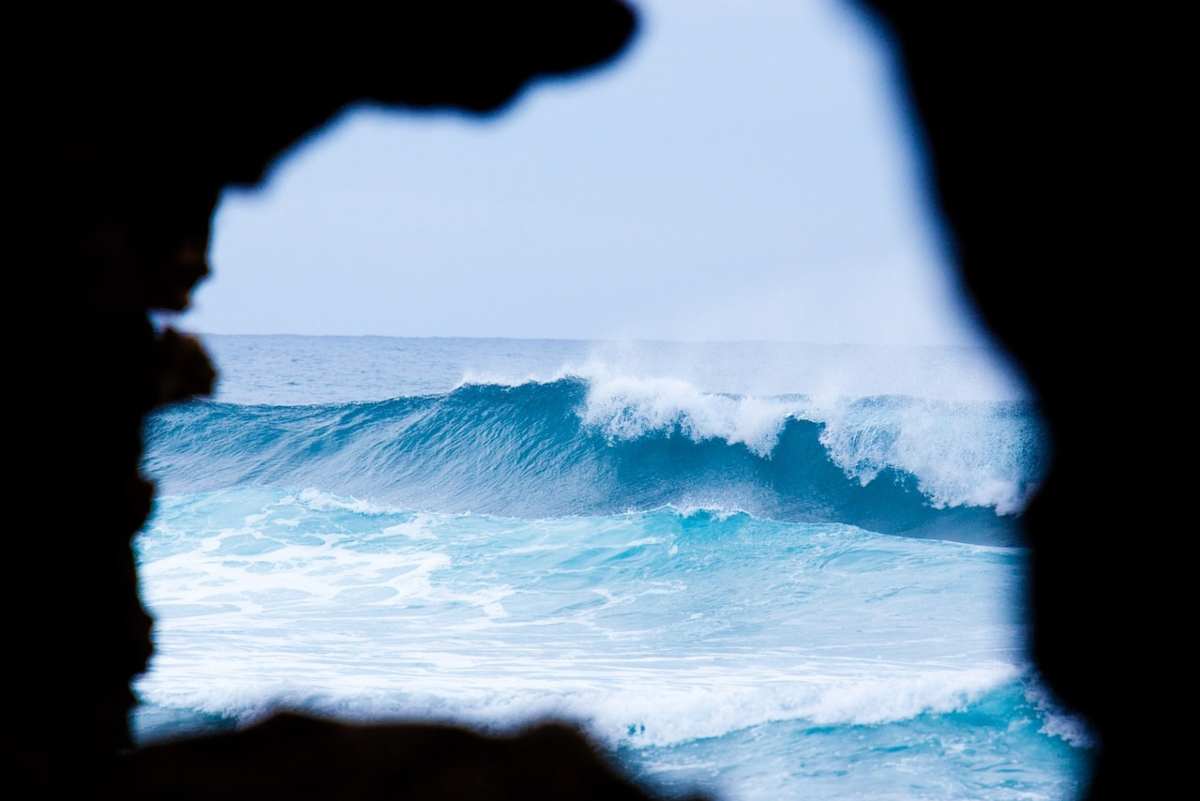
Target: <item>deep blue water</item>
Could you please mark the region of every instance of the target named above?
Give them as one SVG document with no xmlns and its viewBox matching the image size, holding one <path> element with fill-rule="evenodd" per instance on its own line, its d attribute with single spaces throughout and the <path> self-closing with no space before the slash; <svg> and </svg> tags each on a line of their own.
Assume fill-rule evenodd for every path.
<svg viewBox="0 0 1200 801">
<path fill-rule="evenodd" d="M 432 717 L 503 729 L 546 714 L 579 721 L 634 773 L 669 792 L 699 787 L 727 798 L 1068 799 L 1077 791 L 1090 751 L 1084 728 L 1055 708 L 1028 667 L 1015 608 L 1026 565 L 1019 539 L 1020 512 L 1041 477 L 1049 454 L 1037 413 L 1014 379 L 984 354 L 963 350 L 909 350 L 769 344 L 624 345 L 545 341 L 214 336 L 209 342 L 224 376 L 216 399 L 165 409 L 148 423 L 146 468 L 165 493 L 137 546 L 145 597 L 158 619 L 156 660 L 137 688 L 145 703 L 135 720 L 141 738 L 250 721 L 280 704 L 363 719 Z"/>
</svg>

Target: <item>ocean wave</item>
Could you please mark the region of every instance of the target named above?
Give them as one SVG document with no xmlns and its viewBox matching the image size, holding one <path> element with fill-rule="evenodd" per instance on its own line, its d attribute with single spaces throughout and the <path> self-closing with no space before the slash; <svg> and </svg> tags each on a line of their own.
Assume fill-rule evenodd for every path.
<svg viewBox="0 0 1200 801">
<path fill-rule="evenodd" d="M 134 542 L 146 603 L 156 618 L 156 656 L 135 688 L 145 704 L 134 720 L 143 741 L 186 731 L 244 725 L 282 708 L 366 721 L 439 720 L 504 731 L 547 716 L 575 721 L 609 747 L 658 759 L 667 751 L 699 754 L 731 744 L 770 740 L 791 763 L 827 746 L 837 752 L 829 764 L 844 765 L 846 747 L 872 759 L 893 760 L 895 747 L 932 747 L 932 760 L 979 752 L 982 765 L 1020 738 L 1027 754 L 1079 749 L 1078 726 L 1037 693 L 1008 604 L 1023 581 L 1024 550 L 890 536 L 842 524 L 781 522 L 730 507 L 686 506 L 602 515 L 529 518 L 421 511 L 317 488 L 241 487 L 160 497 L 148 527 Z"/>
<path fill-rule="evenodd" d="M 581 419 L 611 439 L 632 440 L 671 430 L 697 441 L 717 439 L 731 445 L 742 445 L 761 458 L 771 458 L 789 420 L 819 423 L 819 439 L 832 462 L 866 486 L 887 469 L 916 477 L 919 490 L 938 508 L 965 506 L 993 507 L 1002 515 L 1021 511 L 1042 470 L 1043 437 L 1029 404 L 1018 402 L 960 402 L 896 396 L 814 398 L 800 395 L 767 397 L 705 393 L 686 382 L 668 378 L 639 378 L 601 373 L 589 378 Z"/>
<path fill-rule="evenodd" d="M 790 682 L 747 675 L 718 684 L 688 683 L 686 677 L 661 686 L 616 687 L 606 690 L 507 689 L 450 694 L 355 688 L 352 681 L 340 690 L 271 682 L 269 686 L 216 684 L 203 688 L 165 688 L 152 681 L 143 682 L 138 691 L 160 709 L 175 709 L 177 717 L 195 716 L 246 726 L 278 710 L 298 710 L 358 721 L 419 720 L 461 723 L 497 730 L 514 729 L 538 720 L 553 718 L 574 722 L 608 745 L 665 746 L 721 736 L 763 724 L 784 721 L 801 721 L 820 726 L 872 726 L 967 710 L 989 694 L 1015 682 L 1019 671 L 1007 665 L 958 671 L 933 671 L 911 676 L 835 680 L 822 684 L 803 679 Z"/>
<path fill-rule="evenodd" d="M 665 745 L 780 720 L 806 720 L 816 725 L 872 725 L 958 710 L 1018 676 L 1005 629 L 988 620 L 991 602 L 1020 565 L 1018 550 L 886 536 L 839 524 L 780 523 L 740 513 L 669 509 L 604 516 L 538 520 L 404 511 L 310 489 L 297 492 L 244 488 L 163 498 L 150 527 L 135 543 L 149 603 L 158 618 L 159 658 L 138 689 L 151 704 L 244 723 L 281 706 L 367 719 L 422 716 L 506 726 L 546 715 L 579 720 L 607 741 Z M 850 620 L 858 632 L 853 643 L 843 637 Z"/>
<path fill-rule="evenodd" d="M 172 493 L 241 485 L 314 486 L 437 511 L 468 511 L 525 516 L 604 513 L 672 504 L 742 508 L 762 516 L 799 521 L 840 521 L 887 533 L 911 533 L 954 538 L 968 532 L 982 541 L 1013 541 L 1013 520 L 1039 481 L 1045 460 L 1042 432 L 1035 411 L 1025 402 L 950 402 L 891 396 L 820 400 L 805 396 L 758 397 L 705 393 L 682 380 L 597 376 L 505 385 L 465 383 L 449 393 L 370 402 L 305 406 L 250 406 L 199 401 L 160 412 L 149 421 L 147 467 Z"/>
</svg>

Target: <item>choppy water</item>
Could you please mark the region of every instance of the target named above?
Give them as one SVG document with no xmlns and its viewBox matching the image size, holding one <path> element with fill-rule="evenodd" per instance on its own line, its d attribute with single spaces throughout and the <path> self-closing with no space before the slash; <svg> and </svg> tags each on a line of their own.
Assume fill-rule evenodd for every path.
<svg viewBox="0 0 1200 801">
<path fill-rule="evenodd" d="M 280 704 L 358 718 L 432 717 L 503 728 L 546 714 L 578 720 L 633 772 L 667 791 L 699 787 L 727 798 L 1067 799 L 1078 788 L 1089 754 L 1086 731 L 1054 708 L 1027 667 L 1014 608 L 1026 563 L 1018 538 L 1019 512 L 1040 478 L 1048 454 L 1036 412 L 1011 380 L 979 354 L 963 351 L 891 351 L 756 344 L 615 346 L 565 342 L 235 337 L 211 341 L 225 376 L 218 399 L 164 410 L 149 423 L 147 468 L 166 493 L 137 545 L 145 598 L 158 618 L 156 660 L 136 688 L 145 702 L 135 722 L 145 740 L 183 729 L 236 725 Z"/>
</svg>

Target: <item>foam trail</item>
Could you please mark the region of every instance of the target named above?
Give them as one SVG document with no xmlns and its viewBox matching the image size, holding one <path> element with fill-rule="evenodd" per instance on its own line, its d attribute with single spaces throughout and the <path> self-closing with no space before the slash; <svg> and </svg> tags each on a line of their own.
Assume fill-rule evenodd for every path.
<svg viewBox="0 0 1200 801">
<path fill-rule="evenodd" d="M 928 728 L 946 746 L 938 758 L 969 773 L 995 769 L 995 747 L 973 742 L 980 732 L 1036 761 L 1048 749 L 1084 747 L 1067 733 L 1079 725 L 1044 703 L 1022 657 L 1019 632 L 1006 612 L 1023 576 L 1021 550 L 883 535 L 837 523 L 787 523 L 736 513 L 666 508 L 610 515 L 530 519 L 421 511 L 309 489 L 243 488 L 163 497 L 148 530 L 135 541 L 147 602 L 158 619 L 156 660 L 136 689 L 147 705 L 138 721 L 143 738 L 183 727 L 246 724 L 281 706 L 365 720 L 431 718 L 504 730 L 547 715 L 572 719 L 637 765 L 686 762 L 713 740 L 735 743 L 749 731 L 775 742 L 788 759 L 842 765 L 847 752 L 883 771 L 889 751 L 859 750 L 864 737 L 900 738 Z M 812 752 L 816 738 L 838 737 L 836 758 Z"/>
</svg>

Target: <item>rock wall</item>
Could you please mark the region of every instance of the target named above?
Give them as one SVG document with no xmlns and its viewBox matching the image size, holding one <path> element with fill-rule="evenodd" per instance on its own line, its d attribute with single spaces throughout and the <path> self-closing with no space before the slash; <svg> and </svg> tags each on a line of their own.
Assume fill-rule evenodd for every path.
<svg viewBox="0 0 1200 801">
<path fill-rule="evenodd" d="M 622 779 L 576 733 L 551 725 L 503 739 L 435 726 L 353 727 L 286 715 L 246 731 L 129 750 L 130 680 L 144 669 L 152 649 L 151 620 L 141 605 L 130 540 L 149 515 L 154 487 L 139 474 L 143 417 L 157 406 L 210 392 L 215 372 L 195 339 L 150 325 L 150 311 L 186 309 L 191 289 L 206 275 L 210 218 L 223 188 L 256 185 L 275 158 L 353 103 L 368 102 L 408 109 L 454 107 L 480 116 L 498 113 L 534 78 L 575 72 L 605 62 L 623 49 L 635 26 L 633 13 L 617 0 L 575 1 L 379 9 L 291 10 L 286 18 L 256 12 L 208 11 L 186 19 L 161 19 L 118 12 L 73 12 L 47 59 L 64 67 L 33 116 L 51 156 L 41 180 L 51 232 L 37 244 L 36 290 L 69 302 L 67 315 L 31 329 L 42 370 L 28 373 L 66 403 L 45 407 L 44 422 L 60 432 L 54 449 L 31 432 L 17 432 L 38 470 L 72 491 L 50 507 L 56 524 L 22 560 L 37 567 L 30 583 L 69 586 L 62 610 L 18 617 L 19 671 L 32 691 L 17 694 L 8 738 L 18 786 L 37 793 L 72 786 L 79 794 L 170 795 L 177 797 L 646 798 Z M 1082 90 L 1067 104 L 1057 56 L 1072 30 L 1035 13 L 981 13 L 875 0 L 868 10 L 893 37 L 927 148 L 929 174 L 967 290 L 987 325 L 1023 366 L 1050 420 L 1056 456 L 1050 478 L 1026 515 L 1034 568 L 1029 594 L 1033 654 L 1054 691 L 1091 721 L 1103 743 L 1092 798 L 1110 797 L 1138 762 L 1131 726 L 1140 714 L 1120 687 L 1135 674 L 1133 650 L 1115 645 L 1108 628 L 1130 610 L 1110 588 L 1129 565 L 1113 551 L 1082 539 L 1105 526 L 1136 526 L 1136 498 L 1105 504 L 1102 520 L 1094 496 L 1101 461 L 1092 433 L 1100 418 L 1087 397 L 1102 384 L 1101 359 L 1080 349 L 1074 331 L 1099 333 L 1095 299 L 1076 267 L 1096 251 L 1080 245 L 1096 232 L 1080 229 L 1098 198 L 1083 196 L 1094 151 L 1087 134 L 1104 116 Z M 69 576 L 46 573 L 68 550 Z M 48 680 L 48 663 L 68 666 L 70 677 Z"/>
</svg>

